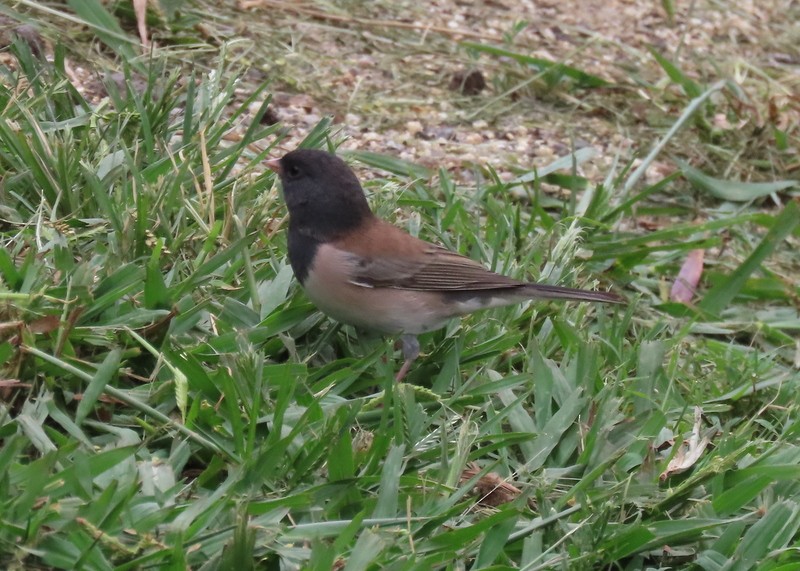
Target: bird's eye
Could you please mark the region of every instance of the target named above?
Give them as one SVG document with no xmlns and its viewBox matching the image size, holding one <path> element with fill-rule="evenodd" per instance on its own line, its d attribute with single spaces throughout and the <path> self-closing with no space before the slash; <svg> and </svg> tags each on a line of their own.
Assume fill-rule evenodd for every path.
<svg viewBox="0 0 800 571">
<path fill-rule="evenodd" d="M 292 178 L 296 177 L 300 175 L 300 169 L 296 165 L 292 165 L 288 167 L 286 172 L 288 176 Z"/>
</svg>

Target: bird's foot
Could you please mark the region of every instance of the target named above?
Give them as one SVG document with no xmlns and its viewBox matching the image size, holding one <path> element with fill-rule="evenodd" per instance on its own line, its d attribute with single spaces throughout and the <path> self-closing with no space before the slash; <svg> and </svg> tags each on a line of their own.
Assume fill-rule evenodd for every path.
<svg viewBox="0 0 800 571">
<path fill-rule="evenodd" d="M 420 354 L 420 346 L 417 338 L 415 335 L 405 334 L 400 337 L 403 355 L 405 360 L 403 364 L 395 377 L 395 382 L 400 382 L 405 377 L 413 363 Z"/>
</svg>

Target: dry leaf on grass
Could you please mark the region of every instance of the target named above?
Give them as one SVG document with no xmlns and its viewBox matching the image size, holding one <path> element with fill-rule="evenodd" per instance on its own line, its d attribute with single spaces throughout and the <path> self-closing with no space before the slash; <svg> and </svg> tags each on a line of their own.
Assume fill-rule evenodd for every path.
<svg viewBox="0 0 800 571">
<path fill-rule="evenodd" d="M 696 249 L 689 252 L 672 287 L 670 295 L 670 300 L 682 303 L 690 303 L 693 298 L 698 284 L 703 272 L 704 254 L 704 250 Z"/>
<path fill-rule="evenodd" d="M 522 494 L 521 490 L 508 482 L 505 478 L 494 472 L 490 472 L 479 478 L 474 486 L 473 491 L 479 498 L 478 503 L 483 506 L 496 507 L 514 500 Z M 474 463 L 470 463 L 461 474 L 460 483 L 464 484 L 481 472 L 481 467 Z"/>
<path fill-rule="evenodd" d="M 28 328 L 31 333 L 38 334 L 42 334 L 49 333 L 57 329 L 60 325 L 60 320 L 58 316 L 54 315 L 49 315 L 37 319 L 28 324 Z"/>
<path fill-rule="evenodd" d="M 133 5 L 136 18 L 138 32 L 140 37 L 141 42 L 144 47 L 148 47 L 149 43 L 147 29 L 146 20 L 147 0 L 133 0 Z"/>
<path fill-rule="evenodd" d="M 709 436 L 700 437 L 700 431 L 702 419 L 702 411 L 699 407 L 695 407 L 694 414 L 694 423 L 692 433 L 690 439 L 682 443 L 676 454 L 669 463 L 666 469 L 660 476 L 660 480 L 663 481 L 677 474 L 684 472 L 692 467 L 700 458 L 710 442 Z"/>
</svg>

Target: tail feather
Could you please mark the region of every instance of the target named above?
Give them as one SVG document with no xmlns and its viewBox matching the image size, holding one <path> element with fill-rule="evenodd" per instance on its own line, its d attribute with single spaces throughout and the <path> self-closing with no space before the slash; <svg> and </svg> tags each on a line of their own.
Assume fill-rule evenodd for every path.
<svg viewBox="0 0 800 571">
<path fill-rule="evenodd" d="M 619 295 L 609 292 L 584 290 L 572 288 L 534 283 L 526 283 L 517 287 L 480 290 L 464 290 L 456 292 L 442 292 L 443 298 L 453 303 L 452 315 L 462 315 L 483 309 L 500 307 L 522 302 L 527 299 L 542 299 L 623 304 L 627 302 Z"/>
<path fill-rule="evenodd" d="M 622 304 L 626 303 L 625 299 L 614 293 L 610 292 L 585 290 L 545 284 L 533 283 L 529 283 L 524 286 L 523 291 L 527 297 L 538 299 L 553 299 L 579 301 L 611 303 Z"/>
</svg>

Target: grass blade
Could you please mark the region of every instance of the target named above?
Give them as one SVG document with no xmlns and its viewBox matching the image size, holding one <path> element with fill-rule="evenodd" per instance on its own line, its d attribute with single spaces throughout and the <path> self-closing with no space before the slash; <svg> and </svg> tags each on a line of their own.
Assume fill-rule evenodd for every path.
<svg viewBox="0 0 800 571">
<path fill-rule="evenodd" d="M 106 391 L 106 386 L 116 374 L 119 368 L 122 352 L 118 347 L 110 351 L 89 383 L 78 405 L 76 413 L 76 423 L 81 424 L 92 410 L 101 394 Z"/>
<path fill-rule="evenodd" d="M 789 202 L 777 218 L 776 217 L 772 227 L 748 258 L 732 273 L 728 279 L 720 283 L 707 292 L 702 301 L 698 304 L 699 308 L 713 315 L 719 314 L 733 299 L 739 292 L 750 275 L 755 272 L 783 241 L 786 237 L 790 235 L 800 222 L 800 213 L 798 205 L 794 202 Z"/>
</svg>

